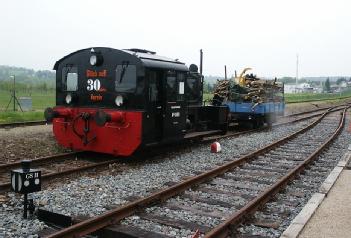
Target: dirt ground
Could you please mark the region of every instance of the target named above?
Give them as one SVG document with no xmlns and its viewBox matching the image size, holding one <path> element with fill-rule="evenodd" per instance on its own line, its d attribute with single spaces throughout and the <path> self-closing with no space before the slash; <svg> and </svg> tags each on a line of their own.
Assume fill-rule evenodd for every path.
<svg viewBox="0 0 351 238">
<path fill-rule="evenodd" d="M 36 158 L 64 152 L 65 150 L 59 147 L 54 139 L 52 132 L 52 125 L 41 125 L 39 126 L 34 126 L 20 127 L 8 129 L 0 129 L 0 163 L 7 163 L 25 159 L 32 159 Z"/>
<path fill-rule="evenodd" d="M 345 103 L 351 103 L 351 99 L 346 99 L 342 101 L 341 100 L 319 101 L 312 102 L 296 103 L 286 104 L 285 111 L 285 115 L 287 115 L 300 112 L 316 109 L 325 107 L 329 107 L 335 105 L 339 105 Z"/>
</svg>

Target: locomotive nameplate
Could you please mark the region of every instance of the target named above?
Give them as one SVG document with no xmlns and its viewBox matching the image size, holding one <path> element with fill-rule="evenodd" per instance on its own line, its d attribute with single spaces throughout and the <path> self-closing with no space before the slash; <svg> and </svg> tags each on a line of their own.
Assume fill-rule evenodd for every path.
<svg viewBox="0 0 351 238">
<path fill-rule="evenodd" d="M 103 96 L 101 95 L 95 95 L 91 94 L 90 96 L 90 100 L 95 102 L 102 101 L 103 100 Z"/>
<path fill-rule="evenodd" d="M 107 77 L 107 70 L 98 71 L 92 70 L 88 70 L 90 69 L 86 70 L 86 77 L 90 78 L 93 77 Z"/>
</svg>

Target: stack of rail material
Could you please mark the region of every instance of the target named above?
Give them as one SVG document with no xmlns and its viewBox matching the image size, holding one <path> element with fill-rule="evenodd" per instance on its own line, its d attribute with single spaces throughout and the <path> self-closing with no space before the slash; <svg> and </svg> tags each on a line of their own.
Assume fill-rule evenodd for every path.
<svg viewBox="0 0 351 238">
<path fill-rule="evenodd" d="M 258 78 L 254 75 L 250 74 L 246 74 L 243 78 L 238 80 L 239 82 L 238 84 L 233 80 L 217 80 L 214 92 L 214 101 L 218 101 L 222 102 L 229 101 L 251 102 L 257 104 L 265 102 L 274 100 L 274 95 L 278 92 L 282 92 L 282 85 L 278 84 L 276 80 L 265 80 Z"/>
</svg>

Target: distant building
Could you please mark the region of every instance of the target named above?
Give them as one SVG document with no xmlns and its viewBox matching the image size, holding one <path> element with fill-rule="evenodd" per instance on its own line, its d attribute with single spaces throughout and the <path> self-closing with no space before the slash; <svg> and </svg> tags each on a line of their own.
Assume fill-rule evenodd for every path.
<svg viewBox="0 0 351 238">
<path fill-rule="evenodd" d="M 295 85 L 291 85 L 285 84 L 284 87 L 284 92 L 287 93 L 305 93 L 309 92 L 312 93 L 316 91 L 318 89 L 312 88 L 310 84 L 306 83 L 302 83 L 302 84 Z"/>
<path fill-rule="evenodd" d="M 284 92 L 287 93 L 295 93 L 296 92 L 295 85 L 284 84 Z"/>
<path fill-rule="evenodd" d="M 298 84 L 296 90 L 297 93 L 305 93 L 310 92 L 310 93 L 314 92 L 314 88 L 312 87 L 311 86 L 309 83 L 301 83 L 303 84 Z"/>
<path fill-rule="evenodd" d="M 340 83 L 339 87 L 342 88 L 346 88 L 350 85 L 348 83 L 350 82 L 346 82 L 344 81 Z"/>
</svg>

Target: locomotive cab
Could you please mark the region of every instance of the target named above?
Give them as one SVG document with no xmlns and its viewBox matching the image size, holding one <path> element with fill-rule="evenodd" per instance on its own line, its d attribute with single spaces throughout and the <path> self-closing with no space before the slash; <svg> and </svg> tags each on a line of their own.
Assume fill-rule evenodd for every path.
<svg viewBox="0 0 351 238">
<path fill-rule="evenodd" d="M 65 147 L 80 150 L 93 151 L 125 156 L 129 155 L 142 146 L 165 143 L 183 139 L 187 132 L 207 129 L 206 118 L 210 108 L 202 106 L 202 76 L 198 73 L 196 65 L 191 65 L 190 69 L 183 63 L 176 60 L 156 55 L 155 52 L 137 49 L 119 50 L 108 48 L 90 48 L 75 52 L 57 61 L 54 67 L 56 71 L 56 107 L 45 110 L 45 116 L 48 121 L 53 121 L 53 131 L 58 142 Z"/>
</svg>

